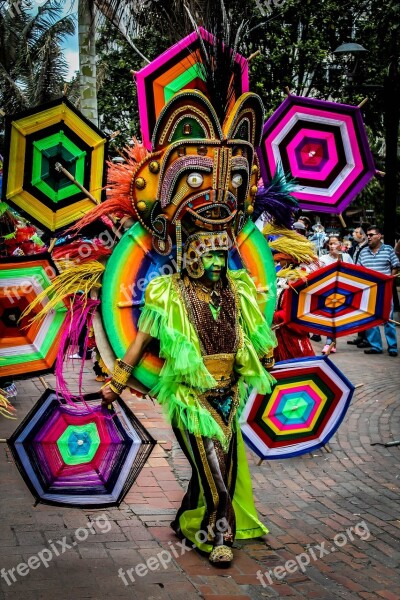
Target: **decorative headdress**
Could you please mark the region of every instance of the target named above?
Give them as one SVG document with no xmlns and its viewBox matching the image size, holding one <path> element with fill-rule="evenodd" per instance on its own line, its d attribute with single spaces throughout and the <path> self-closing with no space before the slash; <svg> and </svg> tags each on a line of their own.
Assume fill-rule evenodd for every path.
<svg viewBox="0 0 400 600">
<path fill-rule="evenodd" d="M 153 249 L 160 255 L 169 256 L 175 247 L 178 273 L 186 264 L 185 253 L 189 248 L 193 251 L 193 236 L 200 231 L 206 232 L 212 246 L 217 246 L 220 241 L 219 234 L 223 232 L 227 241 L 218 247 L 226 249 L 236 244 L 236 238 L 253 212 L 260 174 L 255 148 L 260 142 L 264 117 L 263 105 L 259 96 L 248 91 L 248 61 L 202 28 L 198 29 L 136 74 L 140 116 L 144 145 L 152 151 L 141 156 L 139 161 L 129 160 L 128 165 L 114 164 L 109 165 L 108 201 L 93 211 L 91 218 L 118 209 L 118 205 L 151 234 Z M 217 85 L 216 69 L 222 82 Z M 81 224 L 88 223 L 86 216 Z"/>
<path fill-rule="evenodd" d="M 254 146 L 259 143 L 263 118 L 262 100 L 255 94 L 247 93 L 239 97 L 225 122 L 221 126 L 210 102 L 201 92 L 191 90 L 177 93 L 165 106 L 157 121 L 152 140 L 154 151 L 138 167 L 132 178 L 130 194 L 135 216 L 152 235 L 153 248 L 160 254 L 170 254 L 174 242 L 177 247 L 177 262 L 179 271 L 182 265 L 182 244 L 198 230 L 210 231 L 210 239 L 214 239 L 212 234 L 225 231 L 233 242 L 248 217 L 252 213 L 259 172 Z"/>
</svg>

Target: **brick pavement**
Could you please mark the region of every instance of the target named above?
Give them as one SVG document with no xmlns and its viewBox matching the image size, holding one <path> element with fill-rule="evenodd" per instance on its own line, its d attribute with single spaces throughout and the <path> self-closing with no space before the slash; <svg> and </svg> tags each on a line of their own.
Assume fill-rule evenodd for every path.
<svg viewBox="0 0 400 600">
<path fill-rule="evenodd" d="M 366 356 L 362 351 L 348 346 L 342 337 L 333 360 L 358 387 L 346 418 L 330 443 L 330 453 L 323 449 L 301 457 L 257 464 L 258 458 L 248 452 L 259 514 L 271 532 L 261 540 L 240 541 L 235 544 L 235 561 L 229 569 L 216 570 L 196 551 L 183 549 L 168 526 L 181 500 L 190 470 L 156 404 L 127 397 L 130 406 L 159 443 L 120 508 L 92 511 L 33 505 L 33 500 L 16 469 L 6 445 L 0 444 L 1 513 L 0 536 L 0 568 L 13 569 L 52 544 L 59 548 L 64 537 L 70 548 L 50 561 L 47 569 L 42 565 L 27 571 L 20 567 L 21 575 L 14 571 L 16 582 L 0 579 L 0 600 L 71 600 L 121 598 L 159 600 L 225 600 L 259 600 L 270 598 L 292 597 L 297 600 L 400 600 L 399 447 L 370 446 L 371 442 L 386 442 L 400 439 L 399 407 L 400 359 L 386 356 Z M 19 421 L 44 390 L 37 378 L 18 382 L 19 395 L 15 403 Z M 110 531 L 96 527 L 97 534 L 88 533 L 84 541 L 73 543 L 87 526 L 88 518 L 94 520 L 104 514 L 109 519 Z M 85 391 L 94 391 L 97 387 L 88 361 L 85 370 Z M 8 437 L 17 422 L 1 419 L 0 438 Z M 138 572 L 128 570 L 147 562 L 149 568 Z M 165 561 L 164 566 L 153 562 L 159 552 Z M 310 564 L 301 570 L 294 558 Z M 70 382 L 76 381 L 76 372 L 70 372 Z M 120 568 L 127 584 L 117 573 Z M 53 377 L 45 378 L 52 386 Z M 323 344 L 315 344 L 318 351 Z"/>
</svg>

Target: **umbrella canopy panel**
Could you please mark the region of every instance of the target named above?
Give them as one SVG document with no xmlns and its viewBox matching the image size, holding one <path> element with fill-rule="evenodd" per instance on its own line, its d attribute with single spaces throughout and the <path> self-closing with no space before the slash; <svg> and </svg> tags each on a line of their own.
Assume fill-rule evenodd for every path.
<svg viewBox="0 0 400 600">
<path fill-rule="evenodd" d="M 23 312 L 35 298 L 47 288 L 58 272 L 49 255 L 45 253 L 37 256 L 3 258 L 0 267 L 0 352 L 1 366 L 0 371 L 2 376 L 16 378 L 50 372 L 55 362 L 62 326 L 67 316 L 66 306 L 61 302 L 39 322 L 31 323 L 32 318 L 41 310 L 48 301 L 47 297 L 32 311 L 28 315 L 21 318 Z"/>
<path fill-rule="evenodd" d="M 309 357 L 277 363 L 271 373 L 277 381 L 270 394 L 264 396 L 253 390 L 240 419 L 242 432 L 247 443 L 260 457 L 269 459 L 286 458 L 310 452 L 325 445 L 336 431 L 345 415 L 353 394 L 354 387 L 334 364 L 326 357 Z"/>
<path fill-rule="evenodd" d="M 60 163 L 97 201 L 101 201 L 104 182 L 104 166 L 106 147 L 106 136 L 88 120 L 66 99 L 62 98 L 7 118 L 6 130 L 8 153 L 6 157 L 3 191 L 3 198 L 41 228 L 51 232 L 56 232 L 74 222 L 94 206 L 93 202 L 68 178 L 56 169 L 56 163 Z"/>
<path fill-rule="evenodd" d="M 156 443 L 122 400 L 115 401 L 111 410 L 101 407 L 99 395 L 94 394 L 85 396 L 84 401 L 68 404 L 52 390 L 48 389 L 8 441 L 18 467 L 27 485 L 38 502 L 62 506 L 94 507 L 118 506 L 136 479 Z"/>
<path fill-rule="evenodd" d="M 212 46 L 215 41 L 215 37 L 200 26 L 197 31 L 192 33 L 168 49 L 153 61 L 135 74 L 138 97 L 141 129 L 144 143 L 148 150 L 152 149 L 151 137 L 156 121 L 165 105 L 175 93 L 183 89 L 196 89 L 201 91 L 207 96 L 207 87 L 205 81 L 205 73 L 202 62 L 201 44 Z M 231 101 L 232 105 L 241 94 L 249 90 L 248 61 L 236 52 L 233 69 L 233 92 Z"/>
<path fill-rule="evenodd" d="M 299 97 L 290 95 L 265 123 L 261 145 L 258 151 L 262 175 L 265 185 L 269 184 L 276 172 L 278 165 L 282 165 L 284 171 L 296 179 L 297 189 L 292 193 L 298 200 L 301 208 L 323 212 L 341 213 L 372 178 L 376 171 L 364 127 L 360 109 L 357 107 L 310 98 Z"/>
<path fill-rule="evenodd" d="M 293 323 L 308 332 L 335 337 L 339 337 L 358 332 L 383 323 L 390 318 L 392 291 L 392 277 L 377 272 L 357 265 L 338 261 L 308 275 L 307 281 L 296 281 L 289 290 L 286 306 L 285 321 Z"/>
</svg>

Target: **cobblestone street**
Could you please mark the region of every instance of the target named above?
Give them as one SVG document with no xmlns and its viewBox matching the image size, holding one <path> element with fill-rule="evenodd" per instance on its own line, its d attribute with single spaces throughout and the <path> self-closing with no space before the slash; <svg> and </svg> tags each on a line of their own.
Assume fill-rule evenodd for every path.
<svg viewBox="0 0 400 600">
<path fill-rule="evenodd" d="M 346 344 L 346 338 L 339 338 L 337 354 L 331 358 L 357 387 L 348 414 L 327 448 L 297 458 L 259 463 L 258 457 L 248 451 L 257 506 L 261 518 L 271 531 L 264 539 L 234 543 L 235 560 L 229 569 L 219 570 L 210 566 L 206 557 L 191 549 L 185 549 L 170 529 L 169 524 L 183 496 L 189 478 L 189 467 L 157 405 L 125 394 L 124 398 L 158 443 L 136 482 L 119 508 L 92 511 L 33 505 L 34 501 L 15 466 L 7 445 L 0 443 L 1 511 L 0 538 L 1 600 L 99 600 L 124 598 L 154 600 L 233 600 L 260 600 L 268 598 L 292 597 L 297 600 L 400 600 L 400 557 L 399 446 L 383 446 L 388 442 L 400 440 L 400 358 L 365 355 L 361 350 Z M 7 438 L 44 391 L 38 378 L 18 382 L 17 421 L 0 419 L 0 438 Z M 94 380 L 91 362 L 87 360 L 85 370 L 85 392 L 95 391 L 99 385 Z M 15 569 L 47 548 L 47 567 L 31 560 L 32 567 Z M 90 519 L 99 521 L 96 530 L 81 534 Z M 77 368 L 68 375 L 71 382 L 77 381 Z M 45 376 L 49 386 L 54 386 L 54 376 Z M 313 345 L 320 353 L 323 342 Z M 108 518 L 107 532 L 102 526 Z M 58 557 L 51 544 L 59 549 Z"/>
</svg>

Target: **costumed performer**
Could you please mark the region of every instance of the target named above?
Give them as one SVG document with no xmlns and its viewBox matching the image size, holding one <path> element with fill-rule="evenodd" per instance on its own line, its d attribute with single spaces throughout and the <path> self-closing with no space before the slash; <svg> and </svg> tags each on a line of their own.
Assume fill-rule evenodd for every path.
<svg viewBox="0 0 400 600">
<path fill-rule="evenodd" d="M 176 533 L 187 538 L 200 549 L 208 553 L 211 563 L 229 564 L 233 556 L 231 548 L 234 540 L 259 537 L 268 531 L 256 515 L 247 463 L 238 418 L 251 386 L 256 386 L 261 394 L 269 393 L 273 380 L 266 369 L 273 366 L 273 350 L 277 340 L 270 327 L 275 296 L 275 275 L 268 245 L 250 220 L 262 199 L 261 214 L 272 204 L 279 213 L 294 205 L 283 175 L 276 176 L 268 188 L 259 188 L 260 169 L 255 149 L 260 143 L 265 111 L 259 96 L 248 91 L 246 59 L 229 50 L 229 40 L 211 36 L 203 29 L 185 39 L 198 43 L 198 51 L 188 53 L 188 68 L 201 59 L 200 91 L 193 88 L 177 91 L 165 104 L 155 103 L 150 93 L 139 94 L 139 107 L 145 128 L 151 134 L 146 143 L 151 152 L 138 144 L 129 152 L 125 163 L 109 165 L 107 200 L 84 216 L 74 229 L 77 233 L 97 218 L 112 213 L 130 218 L 134 223 L 117 244 L 105 266 L 94 260 L 81 271 L 63 272 L 54 286 L 57 298 L 73 289 L 97 290 L 101 276 L 101 300 L 89 298 L 85 304 L 99 302 L 104 328 L 112 357 L 119 356 L 114 365 L 107 350 L 100 351 L 113 377 L 102 389 L 103 402 L 109 404 L 124 390 L 131 375 L 162 405 L 193 471 L 189 487 L 172 526 Z M 148 386 L 145 378 L 140 379 L 149 356 L 155 358 L 159 367 Z M 157 59 L 158 68 L 165 63 L 171 68 L 171 55 L 184 46 L 182 41 Z M 118 319 L 125 317 L 123 330 L 132 332 L 126 341 L 114 324 L 110 306 Z M 140 248 L 142 259 L 135 266 L 127 249 Z M 163 266 L 170 267 L 169 274 L 153 277 Z M 268 280 L 263 277 L 267 262 L 271 267 Z M 182 69 L 182 57 L 179 52 L 175 59 Z M 151 343 L 153 337 L 160 342 L 157 350 Z M 230 261 L 238 270 L 228 269 L 228 252 Z M 243 266 L 251 267 L 252 278 Z M 153 73 L 151 65 L 142 70 L 148 72 Z M 143 294 L 143 279 L 148 284 Z M 142 305 L 140 318 L 136 311 Z"/>
<path fill-rule="evenodd" d="M 209 560 L 214 563 L 229 563 L 233 557 L 231 547 L 235 538 L 244 539 L 258 537 L 269 531 L 257 518 L 252 494 L 251 481 L 238 419 L 247 394 L 244 383 L 256 386 L 261 393 L 269 392 L 272 379 L 265 369 L 273 366 L 272 352 L 274 340 L 258 306 L 255 285 L 245 270 L 231 271 L 227 269 L 227 252 L 231 244 L 227 233 L 200 232 L 188 238 L 184 257 L 195 255 L 194 261 L 187 260 L 181 277 L 177 274 L 158 277 L 149 283 L 146 289 L 145 304 L 138 325 L 139 333 L 122 360 L 118 360 L 110 383 L 102 391 L 105 403 L 113 400 L 121 393 L 134 366 L 139 362 L 144 350 L 153 337 L 159 339 L 161 354 L 165 359 L 159 382 L 151 392 L 161 404 L 166 405 L 176 437 L 192 468 L 192 479 L 172 526 L 176 533 L 187 538 L 202 550 L 209 552 Z"/>
</svg>

